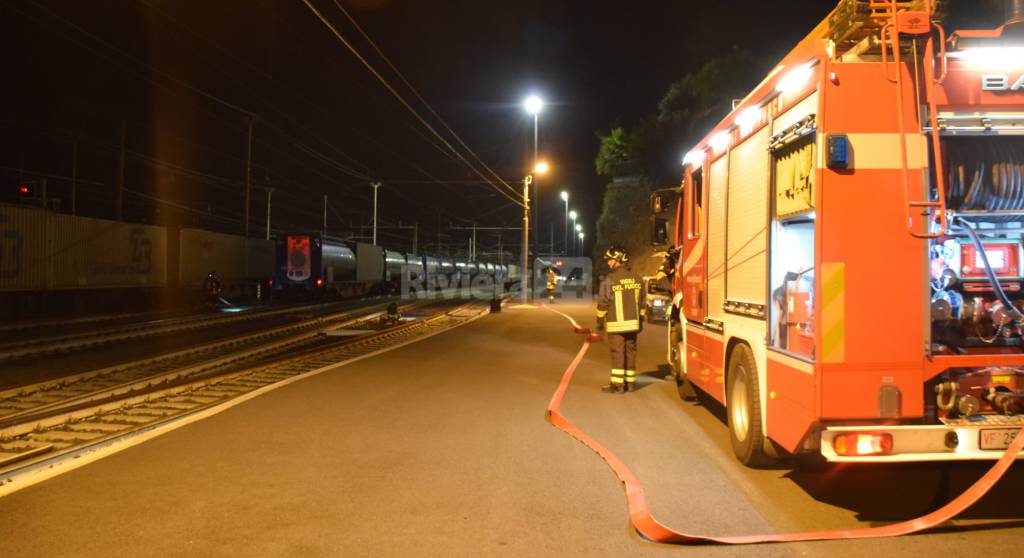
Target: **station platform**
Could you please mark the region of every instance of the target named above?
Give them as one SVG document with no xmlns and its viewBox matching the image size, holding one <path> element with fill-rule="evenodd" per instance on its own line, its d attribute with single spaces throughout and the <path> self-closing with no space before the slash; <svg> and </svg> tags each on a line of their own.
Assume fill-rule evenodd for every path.
<svg viewBox="0 0 1024 558">
<path fill-rule="evenodd" d="M 980 545 L 1012 548 L 1023 532 L 1020 498 L 1006 497 L 1024 488 L 1024 470 L 1013 471 L 985 498 L 941 532 L 890 539 L 734 547 L 677 548 L 648 542 L 631 529 L 622 485 L 597 454 L 545 421 L 545 407 L 582 341 L 564 317 L 540 308 L 508 305 L 505 309 L 436 336 L 303 379 L 94 462 L 0 498 L 0 557 L 206 556 L 635 556 L 685 552 L 705 556 L 920 556 L 941 546 L 951 555 L 968 555 Z M 822 472 L 745 469 L 734 460 L 720 410 L 679 400 L 674 381 L 664 381 L 664 325 L 648 325 L 639 340 L 639 390 L 626 394 L 602 394 L 610 368 L 606 344 L 594 344 L 577 371 L 561 412 L 625 461 L 644 485 L 652 515 L 667 525 L 709 535 L 744 534 L 861 527 L 918 516 L 941 499 L 956 495 L 980 474 L 978 467 L 835 468 Z M 594 324 L 592 304 L 555 304 L 584 325 Z"/>
<path fill-rule="evenodd" d="M 621 555 L 662 549 L 642 540 L 629 528 L 622 490 L 610 469 L 592 452 L 546 422 L 545 405 L 581 341 L 564 318 L 543 309 L 511 305 L 503 311 L 434 337 L 309 378 L 0 499 L 0 556 L 284 556 Z M 645 477 L 663 477 L 662 470 L 686 473 L 651 494 L 655 511 L 694 524 L 685 504 L 691 483 L 726 482 L 708 475 L 714 463 L 677 464 L 697 444 L 719 451 L 696 427 L 685 433 L 685 417 L 677 412 L 651 413 L 643 409 L 682 405 L 659 369 L 664 328 L 651 325 L 641 339 L 639 391 L 621 396 L 598 391 L 608 380 L 607 346 L 595 344 L 566 400 L 564 410 L 631 460 L 642 454 L 636 473 Z M 698 522 L 748 531 L 768 528 L 742 495 L 729 491 Z M 594 322 L 591 306 L 559 306 L 584 323 Z M 765 549 L 768 555 L 789 554 L 781 548 Z M 674 424 L 651 418 L 674 416 Z M 651 445 L 652 436 L 665 444 Z"/>
</svg>

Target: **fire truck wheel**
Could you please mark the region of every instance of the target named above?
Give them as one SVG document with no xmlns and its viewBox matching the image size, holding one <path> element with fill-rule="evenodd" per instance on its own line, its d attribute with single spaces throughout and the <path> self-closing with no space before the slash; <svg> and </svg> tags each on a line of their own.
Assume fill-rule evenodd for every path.
<svg viewBox="0 0 1024 558">
<path fill-rule="evenodd" d="M 746 345 L 740 344 L 735 347 L 729 361 L 727 380 L 727 414 L 731 440 L 735 455 L 744 464 L 750 466 L 766 464 L 769 460 L 764 453 L 764 438 L 762 432 L 758 380 L 756 365 L 750 349 Z"/>
<path fill-rule="evenodd" d="M 684 401 L 696 401 L 697 395 L 693 385 L 688 381 L 685 366 L 683 361 L 685 348 L 681 346 L 683 340 L 682 325 L 679 321 L 673 319 L 669 333 L 669 347 L 670 361 L 673 376 L 676 382 L 679 395 Z"/>
</svg>

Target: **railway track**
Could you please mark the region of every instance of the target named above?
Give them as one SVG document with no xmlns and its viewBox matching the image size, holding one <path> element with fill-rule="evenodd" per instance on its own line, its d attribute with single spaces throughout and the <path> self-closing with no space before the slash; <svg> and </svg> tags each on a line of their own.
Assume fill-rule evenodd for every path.
<svg viewBox="0 0 1024 558">
<path fill-rule="evenodd" d="M 10 361 L 86 349 L 122 341 L 137 340 L 163 335 L 178 334 L 243 322 L 325 309 L 338 303 L 326 303 L 311 305 L 295 306 L 270 310 L 256 309 L 234 313 L 207 314 L 161 319 L 126 324 L 122 322 L 117 325 L 98 331 L 92 329 L 63 331 L 53 329 L 32 338 L 0 343 L 0 362 Z"/>
<path fill-rule="evenodd" d="M 354 326 L 360 322 L 376 318 L 384 308 L 384 303 L 363 308 L 314 317 L 301 321 L 145 359 L 28 385 L 0 391 L 0 428 L 5 430 L 17 423 L 24 423 L 36 417 L 45 417 L 60 409 L 107 400 L 142 390 L 155 383 L 168 382 L 232 365 L 247 362 L 314 345 L 320 341 L 320 333 L 328 329 Z M 416 307 L 415 303 L 401 307 L 407 311 Z"/>
<path fill-rule="evenodd" d="M 72 397 L 57 403 L 43 403 L 32 410 L 8 414 L 0 424 L 0 486 L 21 474 L 114 442 L 217 406 L 262 388 L 420 339 L 462 324 L 485 313 L 488 305 L 482 302 L 434 302 L 408 305 L 407 311 L 414 310 L 422 315 L 396 325 L 371 329 L 373 324 L 381 325 L 377 314 L 332 322 L 331 327 L 320 328 L 303 344 L 291 344 L 288 351 L 267 351 L 249 358 L 236 358 L 184 374 L 177 372 L 153 375 L 144 383 L 137 383 L 130 389 L 96 388 L 89 397 Z M 340 328 L 349 328 L 336 337 L 327 334 Z"/>
</svg>

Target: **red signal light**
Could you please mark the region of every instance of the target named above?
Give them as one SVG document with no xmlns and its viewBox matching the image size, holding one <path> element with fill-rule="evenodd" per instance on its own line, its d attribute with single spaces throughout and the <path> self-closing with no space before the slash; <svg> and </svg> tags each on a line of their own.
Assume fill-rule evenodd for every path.
<svg viewBox="0 0 1024 558">
<path fill-rule="evenodd" d="M 29 187 L 25 185 L 21 185 L 19 188 L 19 193 L 22 194 L 28 194 L 29 192 Z"/>
<path fill-rule="evenodd" d="M 316 285 L 318 286 L 322 286 L 323 284 L 323 280 L 322 278 L 318 278 L 316 281 Z"/>
</svg>

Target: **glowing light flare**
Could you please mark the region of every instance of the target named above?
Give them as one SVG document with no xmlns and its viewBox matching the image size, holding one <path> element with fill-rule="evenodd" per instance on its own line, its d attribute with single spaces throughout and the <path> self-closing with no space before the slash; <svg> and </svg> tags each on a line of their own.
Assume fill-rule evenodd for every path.
<svg viewBox="0 0 1024 558">
<path fill-rule="evenodd" d="M 562 191 L 560 195 L 561 199 L 564 201 L 568 201 L 569 197 L 569 193 L 566 191 Z"/>
<path fill-rule="evenodd" d="M 577 224 L 575 227 L 576 232 L 578 232 L 582 231 L 582 226 L 581 224 Z"/>
<path fill-rule="evenodd" d="M 574 220 L 574 222 L 577 218 L 578 214 L 575 210 L 571 210 L 569 213 L 570 218 Z"/>
<path fill-rule="evenodd" d="M 535 95 L 530 95 L 524 102 L 524 108 L 529 114 L 536 115 L 542 111 L 544 104 L 543 100 L 539 97 Z"/>
<path fill-rule="evenodd" d="M 756 125 L 761 121 L 762 111 L 760 107 L 749 107 L 743 110 L 736 118 L 736 123 L 740 130 L 741 135 L 745 135 L 751 132 Z"/>
<path fill-rule="evenodd" d="M 719 152 L 724 150 L 728 147 L 730 140 L 730 135 L 728 131 L 721 131 L 711 138 L 710 142 L 709 142 L 714 151 Z"/>
<path fill-rule="evenodd" d="M 546 174 L 550 170 L 550 166 L 547 162 L 541 161 L 536 164 L 534 170 L 534 174 Z"/>
<path fill-rule="evenodd" d="M 683 160 L 683 165 L 686 166 L 692 165 L 697 166 L 702 166 L 705 156 L 705 152 L 702 150 L 695 150 L 686 154 Z"/>
<path fill-rule="evenodd" d="M 778 83 L 776 89 L 779 93 L 788 94 L 798 92 L 807 84 L 813 74 L 814 62 L 808 62 L 795 68 L 785 75 Z"/>
<path fill-rule="evenodd" d="M 1011 69 L 1018 68 L 1024 70 L 1024 47 L 981 47 L 951 52 L 947 55 L 949 59 L 962 61 L 966 64 L 976 68 L 1001 69 Z"/>
<path fill-rule="evenodd" d="M 580 240 L 583 240 L 585 237 L 584 233 L 582 232 L 580 232 L 578 236 Z"/>
</svg>

